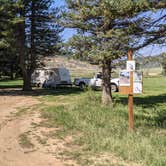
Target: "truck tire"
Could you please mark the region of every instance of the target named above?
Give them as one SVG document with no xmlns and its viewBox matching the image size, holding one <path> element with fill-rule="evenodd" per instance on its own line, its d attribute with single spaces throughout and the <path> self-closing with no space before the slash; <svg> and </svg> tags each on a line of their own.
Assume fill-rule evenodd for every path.
<svg viewBox="0 0 166 166">
<path fill-rule="evenodd" d="M 80 82 L 79 85 L 80 89 L 83 90 L 85 89 L 86 85 L 84 82 Z"/>
<path fill-rule="evenodd" d="M 116 84 L 112 83 L 111 84 L 111 91 L 113 92 L 117 92 L 118 90 L 118 88 Z"/>
</svg>

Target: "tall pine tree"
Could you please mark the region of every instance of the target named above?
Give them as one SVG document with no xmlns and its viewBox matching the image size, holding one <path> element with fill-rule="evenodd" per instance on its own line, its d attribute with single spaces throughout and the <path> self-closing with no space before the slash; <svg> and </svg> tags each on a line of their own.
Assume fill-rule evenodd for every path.
<svg viewBox="0 0 166 166">
<path fill-rule="evenodd" d="M 56 20 L 59 19 L 58 13 L 58 9 L 52 8 L 51 7 L 53 1 L 51 0 L 21 0 L 17 1 L 19 7 L 18 10 L 18 17 L 22 18 L 22 21 L 18 22 L 16 29 L 17 31 L 16 35 L 18 40 L 17 40 L 20 58 L 20 64 L 22 71 L 24 84 L 23 85 L 23 90 L 31 90 L 31 75 L 35 69 L 41 65 L 41 59 L 45 56 L 49 56 L 56 52 L 56 51 L 60 51 L 58 47 L 56 47 L 59 42 L 61 42 L 60 33 L 63 29 L 56 23 Z"/>
<path fill-rule="evenodd" d="M 151 28 L 155 25 L 150 25 L 149 18 L 147 16 L 149 11 L 156 9 L 164 9 L 166 5 L 164 0 L 159 1 L 157 0 L 150 1 L 146 0 L 138 0 L 134 1 L 130 0 L 81 0 L 66 0 L 68 9 L 63 13 L 63 18 L 62 24 L 69 28 L 75 28 L 77 29 L 86 36 L 91 37 L 91 47 L 88 56 L 92 59 L 99 62 L 102 69 L 103 81 L 102 100 L 103 104 L 108 104 L 112 103 L 112 97 L 110 84 L 111 72 L 111 65 L 114 60 L 119 58 L 127 54 L 128 49 L 135 46 L 134 50 L 141 48 L 155 41 L 165 35 L 165 25 L 157 28 Z M 143 37 L 140 41 L 140 39 L 143 35 Z"/>
</svg>

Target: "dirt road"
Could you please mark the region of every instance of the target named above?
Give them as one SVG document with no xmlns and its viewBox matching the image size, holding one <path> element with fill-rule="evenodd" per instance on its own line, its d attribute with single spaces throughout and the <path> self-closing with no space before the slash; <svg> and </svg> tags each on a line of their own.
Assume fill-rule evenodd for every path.
<svg viewBox="0 0 166 166">
<path fill-rule="evenodd" d="M 20 135 L 29 131 L 32 130 L 32 123 L 37 123 L 35 122 L 40 121 L 38 114 L 32 114 L 20 116 L 15 116 L 15 113 L 20 109 L 27 108 L 25 107 L 30 107 L 36 104 L 39 104 L 39 101 L 33 97 L 29 96 L 22 96 L 24 95 L 18 96 L 14 95 L 14 96 L 10 95 L 6 94 L 8 95 L 1 95 L 0 98 L 0 166 L 59 166 L 63 165 L 61 161 L 55 158 L 55 156 L 51 154 L 46 152 L 45 148 L 41 147 L 42 146 L 26 148 L 21 147 L 20 142 Z"/>
<path fill-rule="evenodd" d="M 53 128 L 42 125 L 44 121 L 41 117 L 41 108 L 42 104 L 38 97 L 35 97 L 30 94 L 23 94 L 20 90 L 16 90 L 12 91 L 10 90 L 6 91 L 0 90 L 0 166 L 62 166 L 66 165 L 71 166 L 85 165 L 83 164 L 78 164 L 76 160 L 67 154 L 74 151 L 76 151 L 80 148 L 76 145 L 72 145 L 72 140 L 73 140 L 72 136 L 67 136 L 63 139 L 55 137 L 52 138 L 50 134 L 55 133 L 60 129 L 55 127 Z M 131 162 L 127 162 L 117 157 L 112 154 L 99 154 L 99 156 L 94 156 L 88 157 L 94 164 L 91 165 L 97 165 L 97 163 L 103 164 L 103 161 L 109 162 L 108 161 L 114 165 L 135 166 L 139 166 L 140 164 L 133 163 Z M 84 156 L 82 156 L 82 160 L 84 161 Z M 38 94 L 35 96 L 43 96 Z M 49 103 L 43 103 L 46 104 L 51 104 Z"/>
</svg>

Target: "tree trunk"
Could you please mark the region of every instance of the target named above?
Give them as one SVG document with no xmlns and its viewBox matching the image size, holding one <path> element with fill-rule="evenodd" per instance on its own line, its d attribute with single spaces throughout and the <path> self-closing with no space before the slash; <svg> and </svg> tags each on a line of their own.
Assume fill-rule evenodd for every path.
<svg viewBox="0 0 166 166">
<path fill-rule="evenodd" d="M 10 80 L 14 80 L 14 71 L 13 64 L 10 64 Z"/>
<path fill-rule="evenodd" d="M 23 77 L 23 91 L 27 91 L 32 90 L 31 83 L 31 70 L 28 69 L 28 65 L 26 63 L 26 45 L 25 47 L 26 39 L 25 24 L 25 20 L 24 20 L 17 25 L 18 37 L 18 42 L 17 40 L 18 44 L 19 50 L 20 66 L 22 71 Z M 20 11 L 20 15 L 24 18 L 25 18 L 25 9 L 23 9 Z"/>
<path fill-rule="evenodd" d="M 31 83 L 31 71 L 27 70 L 26 69 L 23 73 L 23 91 L 31 91 L 32 90 Z"/>
<path fill-rule="evenodd" d="M 112 105 L 113 103 L 111 89 L 111 85 L 110 81 L 111 77 L 111 61 L 109 60 L 104 60 L 102 66 L 102 75 L 103 79 L 102 92 L 102 103 L 105 105 Z"/>
</svg>

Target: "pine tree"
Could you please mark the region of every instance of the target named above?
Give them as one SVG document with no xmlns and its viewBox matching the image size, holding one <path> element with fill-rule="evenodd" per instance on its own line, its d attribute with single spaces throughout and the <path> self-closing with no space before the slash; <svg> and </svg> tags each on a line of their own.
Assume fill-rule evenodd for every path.
<svg viewBox="0 0 166 166">
<path fill-rule="evenodd" d="M 75 59 L 86 60 L 91 61 L 90 57 L 88 57 L 88 52 L 90 51 L 92 42 L 90 37 L 81 35 L 75 35 L 68 40 L 70 41 L 67 41 L 64 45 L 65 51 L 68 56 L 72 56 Z"/>
<path fill-rule="evenodd" d="M 18 1 L 19 6 L 18 15 L 23 20 L 17 23 L 17 37 L 20 59 L 20 65 L 22 70 L 24 83 L 23 88 L 23 90 L 31 90 L 31 75 L 35 69 L 41 65 L 41 59 L 45 56 L 49 56 L 56 52 L 56 51 L 60 51 L 58 47 L 56 47 L 57 43 L 61 42 L 61 39 L 59 34 L 63 29 L 56 23 L 56 19 L 59 19 L 58 13 L 58 9 L 51 9 L 51 6 L 53 1 L 51 0 L 22 0 Z"/>
<path fill-rule="evenodd" d="M 1 69 L 0 67 L 1 72 L 9 75 L 10 72 L 10 76 L 12 80 L 13 78 L 13 73 L 18 71 L 18 57 L 16 53 L 16 47 L 14 46 L 16 42 L 15 33 L 14 28 L 16 20 L 15 13 L 15 2 L 11 0 L 0 0 L 0 63 Z"/>
<path fill-rule="evenodd" d="M 11 9 L 11 5 L 10 1 L 4 0 L 0 0 L 0 49 L 3 49 L 9 47 L 9 43 L 7 39 L 8 39 L 9 33 L 9 31 L 11 24 L 10 20 L 12 16 L 11 15 L 9 12 L 6 12 Z"/>
<path fill-rule="evenodd" d="M 62 24 L 69 28 L 76 28 L 87 36 L 91 38 L 91 51 L 89 51 L 88 56 L 92 59 L 99 62 L 101 66 L 102 70 L 103 79 L 102 102 L 104 104 L 108 104 L 112 103 L 112 97 L 110 84 L 111 72 L 111 65 L 114 60 L 126 55 L 128 50 L 132 47 L 136 50 L 145 46 L 152 42 L 156 41 L 160 38 L 165 34 L 165 27 L 161 26 L 160 28 L 156 29 L 150 28 L 150 18 L 145 18 L 144 14 L 151 10 L 165 8 L 166 5 L 164 0 L 158 1 L 136 0 L 138 1 L 124 0 L 75 0 L 77 1 L 70 0 L 66 0 L 68 9 L 63 13 L 63 18 Z M 140 43 L 140 39 L 143 35 L 144 39 Z"/>
</svg>

